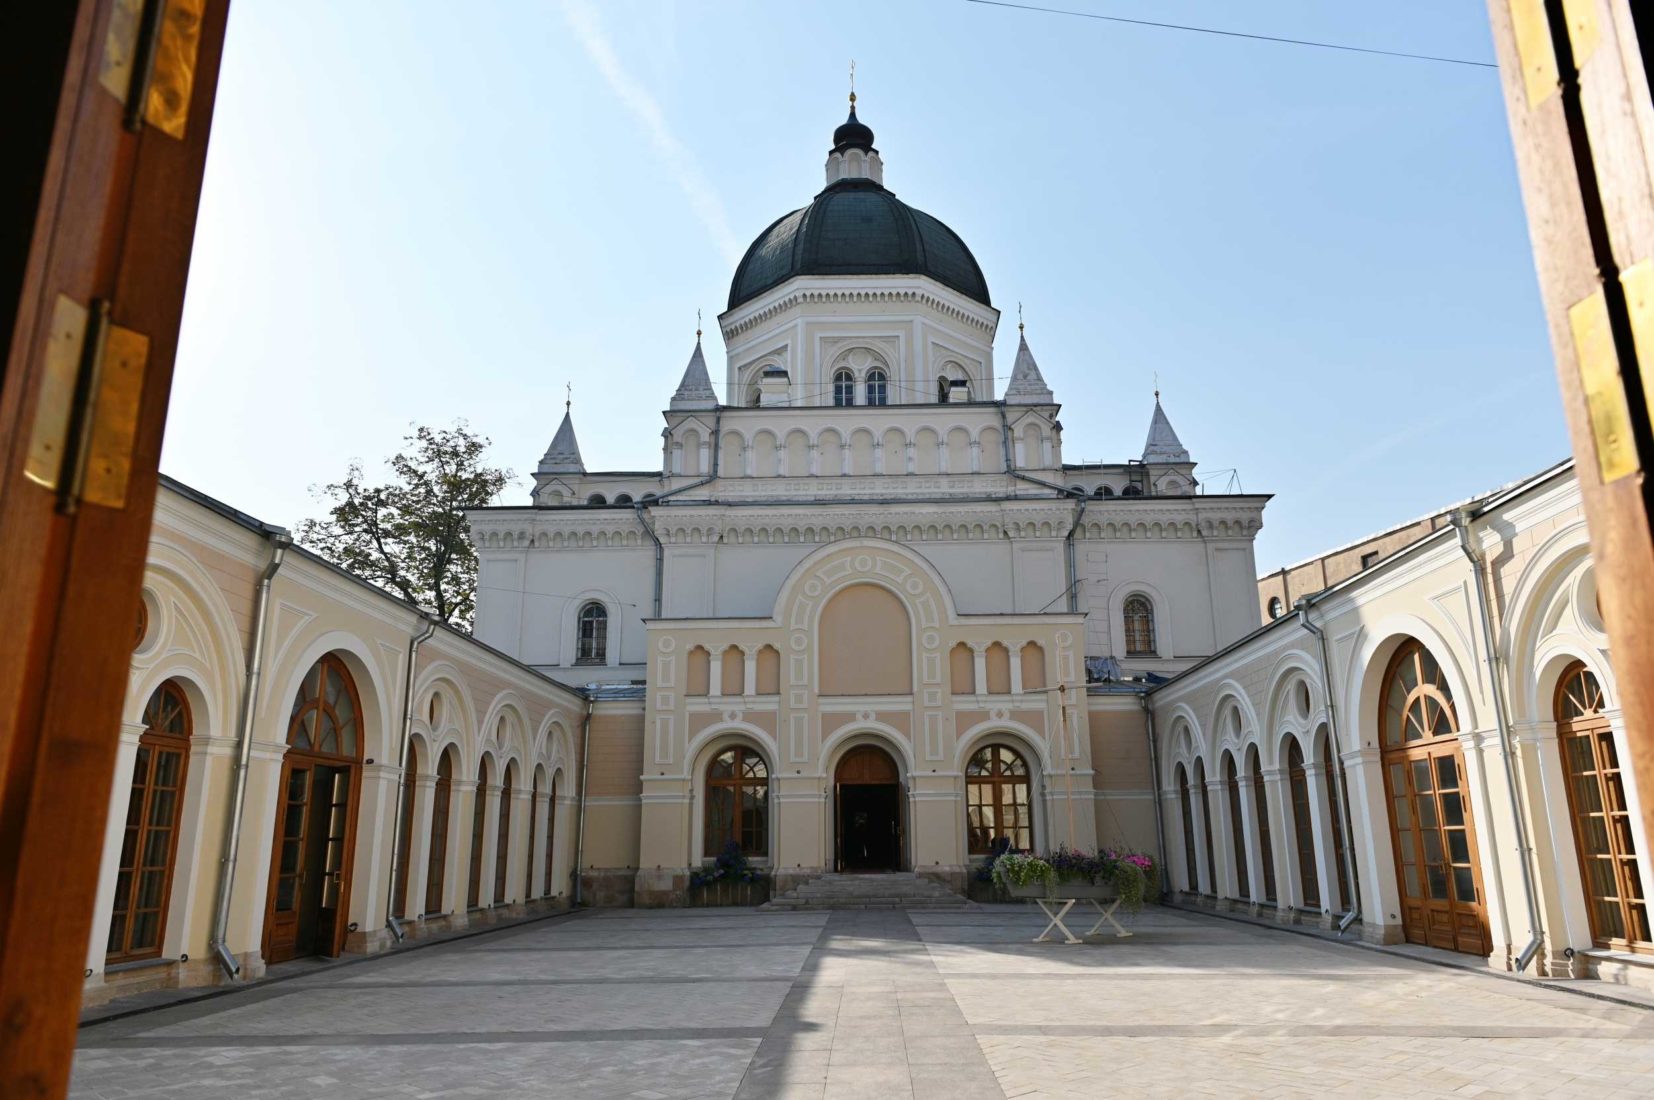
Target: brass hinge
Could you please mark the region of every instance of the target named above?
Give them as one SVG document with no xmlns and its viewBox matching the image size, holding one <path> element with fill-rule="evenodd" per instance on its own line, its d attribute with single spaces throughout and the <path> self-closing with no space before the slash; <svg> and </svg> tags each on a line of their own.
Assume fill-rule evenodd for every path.
<svg viewBox="0 0 1654 1100">
<path fill-rule="evenodd" d="M 44 361 L 44 371 L 25 467 L 25 477 L 58 495 L 59 511 L 73 513 L 81 501 L 119 510 L 125 506 L 149 343 L 147 335 L 111 323 L 109 301 L 97 298 L 88 309 L 61 293 L 56 300 Z"/>
<path fill-rule="evenodd" d="M 185 136 L 203 15 L 206 0 L 114 0 L 98 75 L 101 85 L 125 105 L 124 124 L 129 131 L 138 132 L 145 121 L 178 140 Z"/>
</svg>

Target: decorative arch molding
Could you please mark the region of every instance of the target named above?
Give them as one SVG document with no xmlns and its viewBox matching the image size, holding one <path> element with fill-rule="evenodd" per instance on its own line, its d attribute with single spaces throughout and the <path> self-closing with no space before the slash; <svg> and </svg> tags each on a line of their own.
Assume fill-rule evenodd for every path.
<svg viewBox="0 0 1654 1100">
<path fill-rule="evenodd" d="M 415 704 L 415 717 L 420 718 L 427 714 L 432 693 L 441 691 L 446 701 L 441 726 L 445 729 L 451 726 L 457 728 L 463 737 L 472 738 L 477 734 L 475 699 L 467 679 L 458 667 L 445 660 L 440 660 L 422 669 L 416 681 Z"/>
<path fill-rule="evenodd" d="M 150 698 L 167 681 L 173 681 L 181 687 L 189 706 L 193 743 L 202 739 L 233 740 L 235 736 L 234 721 L 237 709 L 232 701 L 217 699 L 199 662 L 185 659 L 170 664 L 153 666 L 141 679 L 132 681 L 125 705 L 124 723 L 143 725 L 143 714 Z"/>
<path fill-rule="evenodd" d="M 280 738 L 280 748 L 285 751 L 289 712 L 305 676 L 316 662 L 329 653 L 338 654 L 353 678 L 362 709 L 361 727 L 363 735 L 362 758 L 393 762 L 398 758 L 399 723 L 394 720 L 398 710 L 391 703 L 387 687 L 391 677 L 376 666 L 376 655 L 366 642 L 354 634 L 346 631 L 326 631 L 301 644 L 297 637 L 290 638 L 282 656 L 273 667 L 269 682 L 273 689 L 259 704 L 263 719 L 255 723 L 255 728 Z"/>
<path fill-rule="evenodd" d="M 1211 690 L 1215 701 L 1206 723 L 1198 723 L 1196 728 L 1212 730 L 1208 742 L 1214 748 L 1225 739 L 1226 733 L 1222 719 L 1227 706 L 1233 705 L 1241 714 L 1243 739 L 1263 728 L 1250 692 L 1234 677 L 1226 677 L 1213 686 Z"/>
<path fill-rule="evenodd" d="M 527 717 L 528 711 L 526 703 L 516 691 L 509 688 L 497 694 L 490 704 L 480 730 L 484 743 L 497 747 L 506 759 L 516 760 L 520 763 L 527 761 L 530 756 L 530 731 L 534 727 Z M 496 734 L 499 718 L 509 713 L 513 718 L 512 727 L 513 737 L 509 743 L 501 744 Z"/>
<path fill-rule="evenodd" d="M 619 664 L 624 640 L 626 617 L 623 612 L 624 603 L 615 592 L 607 588 L 593 586 L 572 594 L 564 603 L 559 633 L 563 665 L 573 667 L 578 650 L 578 617 L 581 609 L 593 601 L 600 604 L 607 610 L 607 632 L 603 664 L 590 667 L 612 667 Z"/>
<path fill-rule="evenodd" d="M 475 762 L 472 754 L 467 752 L 469 740 L 461 736 L 457 727 L 449 726 L 440 734 L 432 738 L 432 760 L 438 763 L 450 746 L 455 752 L 456 766 L 453 777 L 456 782 L 463 776 L 473 776 L 475 772 Z M 436 764 L 431 766 L 434 773 Z"/>
<path fill-rule="evenodd" d="M 1513 722 L 1552 721 L 1552 697 L 1561 667 L 1552 668 L 1548 653 L 1571 646 L 1597 678 L 1607 702 L 1617 707 L 1617 687 L 1607 655 L 1607 640 L 1579 610 L 1580 587 L 1592 578 L 1593 566 L 1583 518 L 1559 530 L 1538 547 L 1512 587 L 1507 606 L 1510 610 L 1499 640 L 1509 678 Z M 1569 629 L 1546 629 L 1557 618 L 1566 623 L 1571 610 L 1573 619 Z"/>
<path fill-rule="evenodd" d="M 543 761 L 548 770 L 559 768 L 572 761 L 572 746 L 566 718 L 561 712 L 553 710 L 545 716 L 533 738 L 533 751 L 537 759 Z"/>
<path fill-rule="evenodd" d="M 187 668 L 200 680 L 198 686 L 206 695 L 223 699 L 214 720 L 233 722 L 245 684 L 245 659 L 239 632 L 221 590 L 196 562 L 170 543 L 152 542 L 143 584 L 147 598 L 151 597 L 160 615 L 151 617 L 150 638 L 133 656 L 133 669 L 144 669 L 153 682 L 150 691 L 167 677 L 154 678 L 159 665 Z M 129 721 L 140 721 L 147 694 L 130 693 L 124 708 Z"/>
<path fill-rule="evenodd" d="M 1228 681 L 1221 690 L 1211 715 L 1211 750 L 1214 758 L 1220 758 L 1225 753 L 1239 753 L 1256 740 L 1257 723 L 1248 716 L 1252 710 L 1249 699 Z M 1231 711 L 1239 716 L 1238 731 L 1226 720 Z"/>
<path fill-rule="evenodd" d="M 1342 710 L 1347 727 L 1359 731 L 1362 746 L 1378 748 L 1379 736 L 1376 724 L 1385 671 L 1397 648 L 1410 638 L 1425 646 L 1441 669 L 1453 698 L 1460 731 L 1481 729 L 1478 697 L 1471 689 L 1478 682 L 1465 674 L 1464 655 L 1436 626 L 1415 615 L 1397 612 L 1358 630 L 1344 668 Z"/>
<path fill-rule="evenodd" d="M 944 621 L 952 626 L 957 620 L 956 605 L 945 580 L 929 561 L 889 539 L 861 537 L 831 542 L 803 557 L 781 584 L 772 614 L 774 623 L 795 630 L 813 630 L 821 608 L 837 589 L 856 583 L 878 583 L 891 590 L 908 606 L 917 629 L 933 628 Z M 936 601 L 925 619 L 918 614 L 927 593 Z M 826 572 L 839 558 L 845 560 L 849 568 Z M 907 583 L 910 577 L 918 579 L 918 589 Z M 798 620 L 799 611 L 806 613 L 803 623 Z"/>
<path fill-rule="evenodd" d="M 1603 713 L 1617 712 L 1619 705 L 1611 666 L 1604 651 L 1598 649 L 1576 633 L 1559 633 L 1548 636 L 1532 656 L 1531 668 L 1535 671 L 1526 684 L 1524 703 L 1533 708 L 1530 712 L 1513 715 L 1513 723 L 1521 727 L 1551 728 L 1555 723 L 1554 699 L 1563 671 L 1575 662 L 1582 663 L 1595 678 L 1602 692 Z"/>
<path fill-rule="evenodd" d="M 856 721 L 837 731 L 823 742 L 818 758 L 819 774 L 830 779 L 843 756 L 851 750 L 862 745 L 871 745 L 887 751 L 896 763 L 904 782 L 916 772 L 917 764 L 912 754 L 912 747 L 905 735 L 888 724 L 872 721 Z"/>
<path fill-rule="evenodd" d="M 1272 735 L 1278 733 L 1287 725 L 1303 726 L 1313 724 L 1316 715 L 1325 709 L 1319 685 L 1320 672 L 1313 658 L 1306 652 L 1294 649 L 1280 654 L 1273 663 L 1268 674 L 1267 722 L 1259 727 Z M 1298 683 L 1303 683 L 1309 694 L 1309 705 L 1306 712 L 1300 712 L 1291 696 Z"/>
<path fill-rule="evenodd" d="M 1201 722 L 1190 705 L 1181 701 L 1171 705 L 1169 719 L 1166 725 L 1168 733 L 1161 746 L 1162 780 L 1168 781 L 1176 764 L 1191 762 L 1197 755 L 1196 748 L 1204 739 Z"/>
<path fill-rule="evenodd" d="M 1035 778 L 1051 774 L 1053 770 L 1047 741 L 1033 729 L 1025 724 L 1007 719 L 995 720 L 989 719 L 972 726 L 959 735 L 953 769 L 962 775 L 973 754 L 985 744 L 1000 740 L 1012 742 L 1014 747 L 1023 750 L 1036 774 Z"/>
<path fill-rule="evenodd" d="M 756 750 L 764 760 L 772 778 L 780 774 L 780 761 L 779 748 L 771 737 L 759 727 L 749 723 L 737 721 L 731 722 L 726 721 L 710 726 L 691 739 L 684 752 L 685 772 L 676 777 L 687 779 L 694 783 L 698 793 L 704 780 L 704 770 L 714 755 L 733 744 L 739 743 Z"/>
</svg>

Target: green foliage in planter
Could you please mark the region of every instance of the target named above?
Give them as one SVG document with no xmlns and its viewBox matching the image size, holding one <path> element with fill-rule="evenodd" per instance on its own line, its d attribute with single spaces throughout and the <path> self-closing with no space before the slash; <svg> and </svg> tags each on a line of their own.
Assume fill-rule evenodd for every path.
<svg viewBox="0 0 1654 1100">
<path fill-rule="evenodd" d="M 1008 853 L 995 860 L 993 871 L 995 881 L 1008 892 L 1012 889 L 1038 884 L 1050 887 L 1056 880 L 1056 873 L 1048 862 L 1035 856 Z"/>
</svg>

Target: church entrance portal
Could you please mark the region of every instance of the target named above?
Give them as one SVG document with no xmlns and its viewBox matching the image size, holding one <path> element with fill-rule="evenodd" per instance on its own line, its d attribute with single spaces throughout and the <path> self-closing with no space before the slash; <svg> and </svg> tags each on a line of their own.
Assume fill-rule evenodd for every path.
<svg viewBox="0 0 1654 1100">
<path fill-rule="evenodd" d="M 902 789 L 894 760 L 883 750 L 873 746 L 861 746 L 851 750 L 840 760 L 835 773 L 836 869 L 842 871 L 891 871 L 901 869 L 903 842 Z"/>
</svg>

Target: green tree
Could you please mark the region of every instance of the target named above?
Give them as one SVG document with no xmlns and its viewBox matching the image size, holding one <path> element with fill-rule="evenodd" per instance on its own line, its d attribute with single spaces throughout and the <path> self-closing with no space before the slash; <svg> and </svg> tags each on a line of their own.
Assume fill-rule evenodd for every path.
<svg viewBox="0 0 1654 1100">
<path fill-rule="evenodd" d="M 492 504 L 515 475 L 507 469 L 487 465 L 484 457 L 491 440 L 473 433 L 463 419 L 446 429 L 417 426 L 405 439 L 405 447 L 386 462 L 392 478 L 383 484 L 369 484 L 360 461 L 352 462 L 344 480 L 311 490 L 318 500 L 328 504 L 327 518 L 306 520 L 298 527 L 297 539 L 354 574 L 392 590 L 409 601 L 431 609 L 448 624 L 468 631 L 474 614 L 478 564 L 464 510 Z"/>
</svg>

